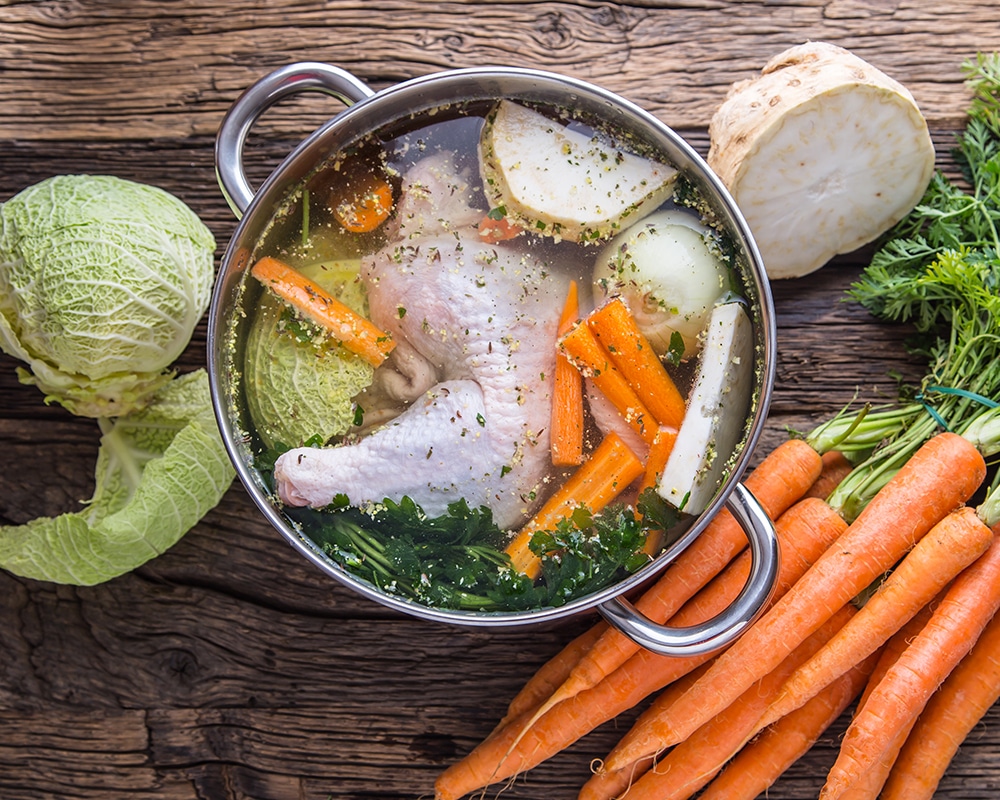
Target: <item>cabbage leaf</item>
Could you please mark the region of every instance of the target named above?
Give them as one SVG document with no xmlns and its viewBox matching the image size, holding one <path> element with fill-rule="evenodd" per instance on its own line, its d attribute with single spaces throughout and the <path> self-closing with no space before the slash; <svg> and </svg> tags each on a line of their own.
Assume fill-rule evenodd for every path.
<svg viewBox="0 0 1000 800">
<path fill-rule="evenodd" d="M 235 477 L 212 411 L 207 374 L 202 370 L 178 377 L 159 389 L 147 407 L 127 415 L 100 420 L 103 435 L 97 461 L 95 492 L 85 510 L 36 519 L 20 526 L 0 526 L 0 567 L 23 577 L 73 585 L 94 585 L 130 571 L 167 550 L 219 502 Z"/>
</svg>

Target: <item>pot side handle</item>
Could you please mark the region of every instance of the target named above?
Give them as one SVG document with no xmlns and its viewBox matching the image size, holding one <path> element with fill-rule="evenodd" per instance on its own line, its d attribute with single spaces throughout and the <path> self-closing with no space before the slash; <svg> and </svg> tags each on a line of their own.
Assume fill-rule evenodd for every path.
<svg viewBox="0 0 1000 800">
<path fill-rule="evenodd" d="M 693 656 L 710 653 L 729 644 L 741 635 L 761 613 L 774 591 L 780 560 L 780 554 L 774 526 L 752 493 L 742 483 L 737 483 L 725 504 L 747 534 L 751 555 L 751 567 L 746 584 L 732 604 L 714 617 L 700 624 L 681 628 L 658 624 L 641 613 L 627 600 L 615 598 L 600 605 L 598 609 L 608 622 L 642 646 L 660 655 L 673 656 Z"/>
<path fill-rule="evenodd" d="M 243 165 L 244 145 L 251 129 L 263 112 L 283 98 L 305 91 L 318 91 L 335 97 L 348 106 L 374 95 L 373 90 L 349 72 L 334 66 L 317 62 L 299 62 L 282 67 L 263 77 L 247 89 L 233 104 L 222 121 L 216 138 L 215 155 L 217 179 L 230 207 L 239 219 L 251 203 L 255 194 L 248 181 Z"/>
</svg>

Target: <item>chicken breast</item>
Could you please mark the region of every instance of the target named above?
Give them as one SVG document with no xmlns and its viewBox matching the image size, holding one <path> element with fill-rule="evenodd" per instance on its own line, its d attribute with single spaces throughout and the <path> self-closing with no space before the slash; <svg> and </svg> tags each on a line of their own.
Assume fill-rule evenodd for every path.
<svg viewBox="0 0 1000 800">
<path fill-rule="evenodd" d="M 372 320 L 401 343 L 399 363 L 392 359 L 379 369 L 397 396 L 409 390 L 420 394 L 399 416 L 360 441 L 328 448 L 299 448 L 282 455 L 275 467 L 278 494 L 285 504 L 323 507 L 340 493 L 358 506 L 408 496 L 433 516 L 445 512 L 449 503 L 465 498 L 471 506 L 488 505 L 500 527 L 513 527 L 541 501 L 551 472 L 548 435 L 556 326 L 568 283 L 564 271 L 516 240 L 496 245 L 483 244 L 476 227 L 484 212 L 475 209 L 469 181 L 455 169 L 450 156 L 441 153 L 417 163 L 406 176 L 390 242 L 363 264 Z"/>
</svg>

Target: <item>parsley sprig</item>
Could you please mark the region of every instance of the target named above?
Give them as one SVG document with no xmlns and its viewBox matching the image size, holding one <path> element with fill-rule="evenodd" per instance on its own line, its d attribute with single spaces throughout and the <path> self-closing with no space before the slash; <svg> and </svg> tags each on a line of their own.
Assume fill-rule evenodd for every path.
<svg viewBox="0 0 1000 800">
<path fill-rule="evenodd" d="M 858 464 L 829 500 L 850 520 L 927 438 L 943 428 L 974 438 L 982 451 L 992 454 L 1000 442 L 1000 425 L 984 424 L 1000 416 L 992 407 L 1000 398 L 1000 79 L 1000 54 L 980 55 L 962 66 L 973 95 L 966 127 L 953 151 L 965 184 L 956 183 L 937 170 L 920 203 L 894 227 L 848 294 L 881 319 L 912 324 L 915 334 L 908 347 L 928 361 L 928 371 L 918 387 L 903 387 L 900 404 L 838 416 L 810 433 L 808 439 L 820 451 L 840 449 Z"/>
</svg>

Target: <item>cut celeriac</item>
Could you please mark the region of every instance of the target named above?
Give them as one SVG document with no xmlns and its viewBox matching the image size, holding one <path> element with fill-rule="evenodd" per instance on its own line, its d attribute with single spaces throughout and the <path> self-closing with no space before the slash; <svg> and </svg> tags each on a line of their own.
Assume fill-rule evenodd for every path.
<svg viewBox="0 0 1000 800">
<path fill-rule="evenodd" d="M 501 101 L 486 121 L 481 139 L 481 172 L 487 196 L 493 208 L 501 209 L 506 216 L 526 229 L 572 241 L 594 241 L 607 238 L 656 208 L 671 192 L 677 172 L 673 167 L 627 152 L 603 139 L 568 127 L 524 106 L 508 101 Z"/>
<path fill-rule="evenodd" d="M 743 305 L 734 302 L 715 306 L 709 320 L 698 370 L 688 403 L 688 407 L 674 446 L 658 485 L 658 493 L 672 505 L 692 515 L 701 514 L 716 492 L 724 470 L 745 431 L 753 381 L 753 357 L 754 349 L 752 325 Z"/>
<path fill-rule="evenodd" d="M 794 278 L 813 272 L 838 254 L 850 252 L 871 241 L 894 225 L 919 202 L 932 176 L 935 156 L 927 125 L 912 95 L 905 87 L 844 48 L 821 42 L 811 42 L 791 48 L 772 59 L 757 77 L 735 84 L 711 121 L 708 163 L 729 189 L 743 213 L 762 254 L 765 269 L 769 278 Z"/>
</svg>

